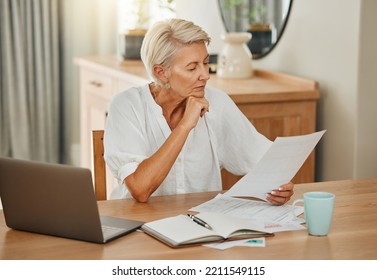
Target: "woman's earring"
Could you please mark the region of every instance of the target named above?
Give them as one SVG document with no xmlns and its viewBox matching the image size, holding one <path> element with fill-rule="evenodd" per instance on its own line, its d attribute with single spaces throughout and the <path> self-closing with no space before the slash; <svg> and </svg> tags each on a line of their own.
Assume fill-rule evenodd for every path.
<svg viewBox="0 0 377 280">
<path fill-rule="evenodd" d="M 164 84 L 164 88 L 167 89 L 169 89 L 171 87 L 169 83 L 165 83 L 167 84 Z"/>
</svg>

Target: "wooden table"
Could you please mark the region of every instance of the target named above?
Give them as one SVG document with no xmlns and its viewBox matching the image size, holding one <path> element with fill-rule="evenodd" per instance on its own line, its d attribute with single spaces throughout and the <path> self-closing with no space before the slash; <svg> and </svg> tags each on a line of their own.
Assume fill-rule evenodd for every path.
<svg viewBox="0 0 377 280">
<path fill-rule="evenodd" d="M 103 245 L 18 231 L 7 228 L 4 221 L 4 216 L 0 213 L 0 259 L 133 259 L 137 260 L 146 259 L 256 259 L 264 260 L 275 259 L 297 260 L 322 259 L 377 259 L 377 178 L 365 180 L 350 180 L 296 185 L 294 199 L 301 197 L 304 192 L 311 191 L 324 191 L 333 192 L 336 196 L 334 215 L 332 227 L 328 236 L 324 237 L 317 237 L 309 236 L 306 231 L 296 231 L 276 233 L 274 237 L 267 238 L 265 248 L 250 247 L 236 247 L 222 251 L 199 246 L 186 248 L 172 249 L 141 232 L 135 232 Z M 206 201 L 214 197 L 216 192 L 154 197 L 147 203 L 138 203 L 130 199 L 98 202 L 101 214 L 149 221 L 186 212 L 190 208 Z"/>
</svg>

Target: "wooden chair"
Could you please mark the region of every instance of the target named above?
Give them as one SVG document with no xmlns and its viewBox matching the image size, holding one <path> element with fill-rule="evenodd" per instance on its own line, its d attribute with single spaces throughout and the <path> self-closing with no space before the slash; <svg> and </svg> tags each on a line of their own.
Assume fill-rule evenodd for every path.
<svg viewBox="0 0 377 280">
<path fill-rule="evenodd" d="M 107 200 L 106 177 L 106 164 L 104 158 L 104 142 L 103 144 L 104 136 L 104 130 L 93 130 L 92 133 L 93 152 L 94 170 L 94 183 L 96 199 L 99 200 Z"/>
</svg>

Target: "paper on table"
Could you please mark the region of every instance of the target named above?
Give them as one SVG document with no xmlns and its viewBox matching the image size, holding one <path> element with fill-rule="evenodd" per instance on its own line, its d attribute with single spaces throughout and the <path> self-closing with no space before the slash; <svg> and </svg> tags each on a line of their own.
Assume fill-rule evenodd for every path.
<svg viewBox="0 0 377 280">
<path fill-rule="evenodd" d="M 290 225 L 294 223 L 298 224 L 295 216 L 301 215 L 304 211 L 304 206 L 295 206 L 294 211 L 295 217 L 292 213 L 292 206 L 285 204 L 278 207 L 266 202 L 229 197 L 219 193 L 215 198 L 189 209 L 190 211 L 199 212 L 217 212 L 253 221 L 258 221 L 263 222 L 266 226 L 270 228 L 275 232 L 284 230 L 284 225 Z M 299 226 L 295 229 L 303 229 L 303 227 Z M 293 230 L 290 226 L 287 230 Z M 280 228 L 276 226 L 280 224 Z"/>
<path fill-rule="evenodd" d="M 223 195 L 229 196 L 246 197 L 255 197 L 265 200 L 266 194 L 284 184 L 290 182 L 317 144 L 325 132 L 325 130 L 303 136 L 277 137 L 269 149 L 262 158 L 250 172 L 241 179 Z"/>
<path fill-rule="evenodd" d="M 205 247 L 223 250 L 237 246 L 252 247 L 265 247 L 265 236 L 261 238 L 245 239 L 232 241 L 228 241 L 219 243 L 214 243 L 206 244 L 202 245 Z"/>
</svg>

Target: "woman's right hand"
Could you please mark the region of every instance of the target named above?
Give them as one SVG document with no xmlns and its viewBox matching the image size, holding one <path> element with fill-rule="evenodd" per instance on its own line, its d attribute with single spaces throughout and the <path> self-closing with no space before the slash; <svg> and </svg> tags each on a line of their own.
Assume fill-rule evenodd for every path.
<svg viewBox="0 0 377 280">
<path fill-rule="evenodd" d="M 204 116 L 205 113 L 209 111 L 209 104 L 207 100 L 203 96 L 202 98 L 194 97 L 191 96 L 186 99 L 186 105 L 184 114 L 182 119 L 180 123 L 183 125 L 187 125 L 190 129 L 194 128 L 197 124 L 199 120 L 199 118 Z"/>
</svg>

